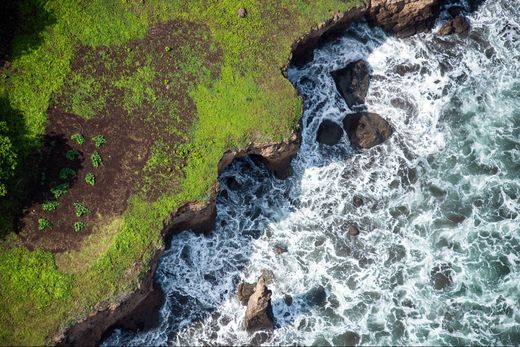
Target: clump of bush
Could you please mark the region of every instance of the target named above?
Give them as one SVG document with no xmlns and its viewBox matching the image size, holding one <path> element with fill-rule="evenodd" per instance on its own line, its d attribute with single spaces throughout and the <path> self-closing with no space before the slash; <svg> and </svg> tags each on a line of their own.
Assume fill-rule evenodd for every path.
<svg viewBox="0 0 520 347">
<path fill-rule="evenodd" d="M 82 216 L 90 213 L 90 210 L 80 203 L 77 202 L 73 204 L 73 205 L 75 209 L 75 213 L 77 217 L 82 217 Z"/>
<path fill-rule="evenodd" d="M 72 135 L 71 138 L 73 140 L 77 143 L 81 145 L 85 143 L 85 139 L 83 135 L 79 133 L 76 133 Z"/>
<path fill-rule="evenodd" d="M 59 173 L 59 175 L 60 179 L 65 180 L 72 178 L 76 176 L 76 173 L 73 169 L 69 168 L 62 168 Z"/>
<path fill-rule="evenodd" d="M 87 173 L 85 177 L 85 182 L 88 184 L 92 186 L 94 186 L 96 182 L 95 177 L 96 176 L 92 173 Z"/>
<path fill-rule="evenodd" d="M 165 46 L 165 51 L 167 52 L 169 52 L 173 49 L 169 46 Z"/>
<path fill-rule="evenodd" d="M 106 138 L 102 135 L 97 135 L 92 138 L 92 140 L 93 142 L 97 148 L 101 147 L 102 145 L 106 143 Z"/>
<path fill-rule="evenodd" d="M 72 161 L 78 158 L 80 154 L 77 150 L 73 149 L 72 150 L 68 150 L 65 155 L 67 159 Z"/>
<path fill-rule="evenodd" d="M 45 201 L 42 205 L 42 209 L 45 211 L 53 211 L 58 207 L 59 203 L 56 201 Z"/>
<path fill-rule="evenodd" d="M 91 158 L 92 165 L 96 168 L 97 168 L 103 164 L 101 156 L 99 153 L 100 152 L 94 151 L 96 152 L 92 153 Z"/>
<path fill-rule="evenodd" d="M 16 167 L 17 161 L 17 155 L 11 142 L 8 132 L 7 123 L 0 121 L 0 197 L 5 196 L 7 193 L 6 181 L 10 179 L 13 175 Z"/>
<path fill-rule="evenodd" d="M 64 183 L 52 188 L 50 190 L 54 197 L 57 199 L 68 191 L 69 185 L 68 183 Z"/>
<path fill-rule="evenodd" d="M 39 218 L 41 219 L 38 219 L 38 228 L 41 232 L 42 231 L 51 227 L 51 224 L 49 220 L 43 218 Z"/>
<path fill-rule="evenodd" d="M 73 226 L 75 231 L 78 232 L 83 231 L 81 230 L 85 229 L 86 225 L 84 222 L 78 221 L 80 222 L 75 222 Z"/>
</svg>

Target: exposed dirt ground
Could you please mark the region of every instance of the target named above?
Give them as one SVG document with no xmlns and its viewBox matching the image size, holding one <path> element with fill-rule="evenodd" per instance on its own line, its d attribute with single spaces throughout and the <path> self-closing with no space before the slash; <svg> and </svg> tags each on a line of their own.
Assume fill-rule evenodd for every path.
<svg viewBox="0 0 520 347">
<path fill-rule="evenodd" d="M 189 86 L 199 78 L 209 77 L 213 79 L 219 70 L 219 53 L 217 47 L 210 47 L 208 34 L 201 26 L 183 22 L 169 22 L 151 28 L 144 39 L 133 41 L 123 47 L 77 48 L 71 74 L 61 93 L 55 96 L 48 112 L 48 122 L 40 167 L 41 177 L 32 194 L 20 223 L 20 236 L 29 249 L 41 248 L 55 252 L 77 249 L 99 220 L 105 216 L 121 215 L 126 209 L 129 196 L 137 192 L 153 200 L 161 190 L 174 188 L 182 169 L 184 159 L 180 147 L 188 139 L 186 135 L 194 120 L 194 105 L 188 94 Z M 55 211 L 43 212 L 42 202 L 54 199 L 49 189 L 68 180 L 69 185 L 68 192 L 58 198 L 59 206 Z M 206 60 L 212 65 L 192 61 L 190 50 L 201 50 L 206 52 Z M 77 218 L 73 205 L 76 201 L 90 209 L 90 214 Z M 60 179 L 59 174 L 62 168 L 70 168 L 76 171 L 76 177 L 66 180 Z M 103 165 L 97 168 L 93 167 L 90 156 L 97 149 L 103 160 Z M 96 149 L 91 139 L 95 135 L 104 135 L 107 143 Z M 40 217 L 49 220 L 53 226 L 42 231 L 37 228 Z M 75 160 L 71 161 L 64 156 L 70 149 L 77 149 L 81 155 Z M 81 145 L 70 139 L 75 132 L 82 134 L 86 141 Z M 85 175 L 90 172 L 95 175 L 96 183 L 93 187 L 85 182 Z M 78 233 L 72 226 L 78 221 L 86 223 L 86 228 Z M 193 69 L 186 69 L 186 64 L 193 64 Z M 154 160 L 149 160 L 155 151 Z"/>
</svg>

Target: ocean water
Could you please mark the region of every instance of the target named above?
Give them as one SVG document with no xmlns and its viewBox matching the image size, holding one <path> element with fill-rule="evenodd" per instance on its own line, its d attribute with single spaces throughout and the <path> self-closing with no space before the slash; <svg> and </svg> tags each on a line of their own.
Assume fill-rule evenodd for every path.
<svg viewBox="0 0 520 347">
<path fill-rule="evenodd" d="M 289 78 L 305 99 L 301 150 L 293 163 L 294 175 L 286 181 L 276 180 L 251 159 L 238 160 L 222 175 L 216 231 L 207 237 L 186 231 L 176 236 L 161 260 L 156 276 L 166 294 L 159 327 L 143 332 L 117 330 L 103 342 L 107 345 L 206 345 L 262 343 L 266 345 L 341 345 L 357 341 L 361 345 L 503 345 L 520 344 L 520 67 L 520 0 L 488 0 L 475 12 L 469 15 L 472 27 L 469 35 L 442 37 L 426 34 L 398 40 L 364 24 L 356 25 L 339 38 L 317 51 L 314 60 L 302 68 L 290 67 Z M 334 147 L 316 144 L 316 131 L 322 119 L 341 121 L 351 111 L 337 93 L 330 72 L 360 58 L 367 60 L 371 68 L 371 83 L 365 106 L 369 111 L 378 113 L 389 121 L 396 131 L 386 143 L 368 150 L 355 151 L 346 137 Z M 242 327 L 245 309 L 234 296 L 240 280 L 254 282 L 264 268 L 274 271 L 275 280 L 270 286 L 276 330 L 262 337 L 247 334 Z M 451 284 L 440 290 L 435 287 L 435 272 L 441 268 L 451 279 Z M 361 231 L 358 237 L 348 236 L 345 231 L 354 223 Z M 363 207 L 353 207 L 353 196 L 363 197 Z M 231 176 L 240 184 L 229 184 Z M 276 252 L 280 246 L 288 252 Z"/>
</svg>

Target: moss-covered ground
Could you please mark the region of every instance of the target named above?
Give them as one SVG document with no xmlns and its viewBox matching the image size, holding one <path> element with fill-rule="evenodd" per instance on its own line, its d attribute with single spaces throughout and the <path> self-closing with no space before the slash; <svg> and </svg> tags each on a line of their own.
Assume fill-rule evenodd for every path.
<svg viewBox="0 0 520 347">
<path fill-rule="evenodd" d="M 136 287 L 153 254 L 163 244 L 160 234 L 164 222 L 175 209 L 185 202 L 207 199 L 217 176 L 217 162 L 227 149 L 245 146 L 249 142 L 278 141 L 287 137 L 298 121 L 301 103 L 292 86 L 282 75 L 280 69 L 286 62 L 293 42 L 314 25 L 360 2 L 335 0 L 293 0 L 289 1 L 233 0 L 152 1 L 126 0 L 56 1 L 22 0 L 9 7 L 19 13 L 6 64 L 0 70 L 0 121 L 5 121 L 17 160 L 15 174 L 6 184 L 7 194 L 0 202 L 0 345 L 13 344 L 28 345 L 49 343 L 64 328 L 93 311 L 101 303 L 114 302 Z M 49 139 L 51 130 L 61 130 L 67 148 L 83 150 L 75 168 L 77 177 L 69 182 L 69 191 L 57 199 L 59 204 L 54 211 L 42 212 L 44 199 L 51 197 L 40 192 L 54 179 L 42 176 L 42 162 L 57 154 L 47 149 L 57 145 Z M 78 201 L 90 209 L 88 215 L 77 217 L 69 202 Z M 76 144 L 70 137 L 86 128 L 88 146 Z M 94 150 L 100 152 L 104 165 L 97 169 L 89 161 Z M 86 226 L 79 231 L 63 226 L 75 217 Z M 97 149 L 89 138 L 99 133 L 108 141 Z M 39 230 L 36 221 L 42 219 L 50 221 L 49 230 Z M 93 172 L 97 180 L 94 185 L 85 183 L 86 175 Z M 240 6 L 248 10 L 245 19 L 236 15 Z M 35 185 L 42 196 L 35 200 Z M 119 178 L 107 184 L 109 176 Z M 124 147 L 132 143 L 134 150 Z"/>
</svg>

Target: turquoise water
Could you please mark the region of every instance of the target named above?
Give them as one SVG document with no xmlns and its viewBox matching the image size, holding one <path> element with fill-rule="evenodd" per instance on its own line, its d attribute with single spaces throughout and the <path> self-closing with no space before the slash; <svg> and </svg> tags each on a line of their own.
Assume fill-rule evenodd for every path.
<svg viewBox="0 0 520 347">
<path fill-rule="evenodd" d="M 389 37 L 378 30 L 359 25 L 316 52 L 314 61 L 302 68 L 290 68 L 289 78 L 306 100 L 302 146 L 294 165 L 294 175 L 288 181 L 278 181 L 251 160 L 236 162 L 221 178 L 223 190 L 218 199 L 217 228 L 210 237 L 185 232 L 173 238 L 171 248 L 165 253 L 156 275 L 167 296 L 159 328 L 144 332 L 116 331 L 104 344 L 169 344 L 182 345 L 247 344 L 261 341 L 265 344 L 339 345 L 354 341 L 367 345 L 458 345 L 462 344 L 497 345 L 520 344 L 520 214 L 520 1 L 486 1 L 477 12 L 470 15 L 472 28 L 470 35 L 439 38 L 429 33 L 402 40 Z M 336 91 L 329 72 L 357 59 L 366 59 L 371 67 L 371 83 L 366 103 L 368 110 L 384 116 L 396 130 L 391 139 L 382 145 L 360 153 L 352 149 L 346 138 L 334 148 L 315 144 L 316 129 L 323 118 L 340 121 L 350 111 Z M 257 340 L 243 331 L 244 308 L 233 295 L 240 280 L 254 281 L 262 269 L 272 269 L 276 279 L 271 286 L 276 329 L 265 340 Z M 354 222 L 362 232 L 358 237 L 347 236 L 344 231 Z M 242 185 L 238 190 L 227 188 L 227 177 L 233 177 Z M 436 286 L 437 270 L 442 270 L 449 282 Z M 356 195 L 363 197 L 364 205 L 356 209 L 351 202 Z M 325 288 L 326 300 L 316 300 L 316 289 Z M 287 252 L 279 254 L 275 246 L 287 247 Z M 283 299 L 290 294 L 292 305 Z"/>
</svg>

